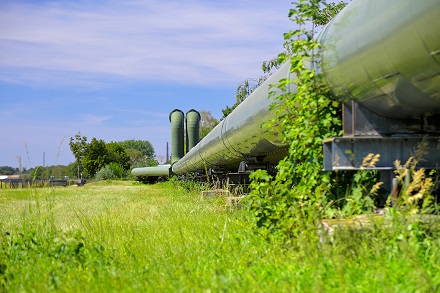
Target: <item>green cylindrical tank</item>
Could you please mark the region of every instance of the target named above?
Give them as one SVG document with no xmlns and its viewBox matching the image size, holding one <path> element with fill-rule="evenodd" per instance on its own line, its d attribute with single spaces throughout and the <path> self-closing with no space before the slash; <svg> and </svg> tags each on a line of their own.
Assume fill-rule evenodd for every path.
<svg viewBox="0 0 440 293">
<path fill-rule="evenodd" d="M 190 109 L 186 114 L 186 152 L 189 152 L 193 147 L 199 143 L 200 137 L 200 121 L 201 117 L 199 112 L 193 109 Z"/>
<path fill-rule="evenodd" d="M 184 155 L 184 114 L 180 109 L 175 109 L 170 113 L 169 118 L 171 125 L 171 164 L 181 159 Z"/>
</svg>

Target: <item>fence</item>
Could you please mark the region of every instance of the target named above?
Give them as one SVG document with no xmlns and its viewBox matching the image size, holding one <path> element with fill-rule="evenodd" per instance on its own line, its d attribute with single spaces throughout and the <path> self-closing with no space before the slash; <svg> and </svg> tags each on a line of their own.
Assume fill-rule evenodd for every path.
<svg viewBox="0 0 440 293">
<path fill-rule="evenodd" d="M 0 179 L 0 189 L 5 188 L 27 188 L 34 187 L 55 186 L 59 186 L 78 185 L 82 185 L 86 182 L 82 179 L 80 183 L 78 180 L 70 180 L 38 179 L 34 180 L 28 179 Z"/>
</svg>

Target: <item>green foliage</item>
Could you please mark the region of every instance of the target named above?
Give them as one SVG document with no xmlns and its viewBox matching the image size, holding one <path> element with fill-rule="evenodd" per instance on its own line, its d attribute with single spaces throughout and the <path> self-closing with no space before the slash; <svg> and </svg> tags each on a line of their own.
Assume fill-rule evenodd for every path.
<svg viewBox="0 0 440 293">
<path fill-rule="evenodd" d="M 276 98 L 282 103 L 276 109 L 278 118 L 270 123 L 268 127 L 281 126 L 285 141 L 290 142 L 289 155 L 277 165 L 277 175 L 273 177 L 262 171 L 254 172 L 251 177 L 251 195 L 247 200 L 251 212 L 259 232 L 268 239 L 281 239 L 285 243 L 299 243 L 305 231 L 316 231 L 317 224 L 324 218 L 351 217 L 362 214 L 370 214 L 374 211 L 379 200 L 381 182 L 378 182 L 378 171 L 366 171 L 373 168 L 379 159 L 379 155 L 371 154 L 365 157 L 358 172 L 322 172 L 323 159 L 322 144 L 328 138 L 341 135 L 341 113 L 339 103 L 332 99 L 327 89 L 320 84 L 311 65 L 320 46 L 313 38 L 313 31 L 302 28 L 285 33 L 285 38 L 292 51 L 291 55 L 283 53 L 279 55 L 279 63 L 286 61 L 291 63 L 291 72 L 296 76 L 295 80 L 280 80 L 279 84 L 273 85 L 284 93 Z M 414 167 L 424 152 L 423 142 L 415 156 L 402 166 L 396 161 L 396 172 L 400 190 L 393 203 L 395 208 L 406 217 L 417 213 L 425 213 L 436 209 L 431 194 L 434 184 L 432 178 L 428 176 L 426 171 Z M 339 9 L 343 4 L 322 6 L 325 1 L 315 0 L 295 2 L 290 14 L 294 19 L 295 23 L 301 27 L 307 24 L 322 24 Z M 287 86 L 292 84 L 298 89 L 295 93 L 286 92 Z"/>
<path fill-rule="evenodd" d="M 0 190 L 0 292 L 50 291 L 87 292 L 176 292 L 181 291 L 210 292 L 438 292 L 440 288 L 440 221 L 434 217 L 409 217 L 398 210 L 390 208 L 384 216 L 357 218 L 349 222 L 337 220 L 324 231 L 318 223 L 315 230 L 304 230 L 298 235 L 297 242 L 291 245 L 275 241 L 268 242 L 251 228 L 247 210 L 228 210 L 218 199 L 200 199 L 199 192 L 189 193 L 175 187 L 171 182 L 146 186 L 124 181 L 103 181 L 87 184 L 80 188 L 61 188 Z"/>
<path fill-rule="evenodd" d="M 236 95 L 236 101 L 232 107 L 226 106 L 226 108 L 222 110 L 223 115 L 221 119 L 219 120 L 223 120 L 225 118 L 240 104 L 256 89 L 267 79 L 267 75 L 263 75 L 263 76 L 258 79 L 259 80 L 254 80 L 248 79 L 241 83 L 237 86 Z"/>
<path fill-rule="evenodd" d="M 316 15 L 313 18 L 315 27 L 316 26 L 323 26 L 329 22 L 329 20 L 333 19 L 339 11 L 343 9 L 347 4 L 343 1 L 341 1 L 337 3 L 333 2 L 326 3 L 326 4 L 323 8 L 316 11 Z"/>
<path fill-rule="evenodd" d="M 343 204 L 341 207 L 341 211 L 342 215 L 347 216 L 358 215 L 364 213 L 370 213 L 374 212 L 375 208 L 375 204 L 374 199 L 376 197 L 382 182 L 376 182 L 375 178 L 377 172 L 373 171 L 364 171 L 362 172 L 356 172 L 352 178 L 351 176 L 352 181 L 351 188 L 346 190 L 347 194 L 343 199 Z M 335 185 L 339 182 L 334 182 Z M 331 212 L 330 210 L 325 212 Z"/>
<path fill-rule="evenodd" d="M 154 159 L 146 156 L 140 151 L 135 149 L 125 149 L 125 151 L 130 159 L 130 164 L 131 168 L 141 167 L 152 166 L 157 166 L 158 162 Z"/>
<path fill-rule="evenodd" d="M 82 173 L 88 178 L 94 177 L 97 172 L 108 164 L 112 162 L 123 168 L 124 172 L 132 167 L 145 163 L 152 165 L 156 164 L 152 157 L 154 154 L 154 149 L 148 141 L 134 140 L 128 140 L 121 142 L 113 142 L 105 143 L 104 141 L 93 138 L 90 143 L 87 143 L 87 138 L 79 133 L 75 137 L 70 139 L 70 147 L 76 159 L 75 165 L 72 169 L 76 169 L 78 173 L 78 178 Z M 114 169 L 115 176 L 119 178 L 123 177 L 118 170 Z M 102 171 L 106 174 L 106 170 Z"/>
<path fill-rule="evenodd" d="M 282 102 L 276 110 L 278 115 L 276 120 L 269 123 L 268 127 L 279 126 L 283 129 L 284 140 L 290 143 L 288 156 L 277 165 L 277 175 L 273 178 L 263 171 L 255 172 L 252 176 L 250 206 L 256 217 L 257 226 L 268 235 L 279 234 L 283 237 L 297 236 L 308 225 L 313 225 L 325 214 L 325 209 L 328 205 L 328 197 L 332 190 L 332 179 L 331 174 L 322 172 L 323 157 L 322 146 L 325 139 L 341 134 L 341 117 L 340 104 L 332 100 L 327 89 L 316 84 L 314 69 L 310 67 L 319 46 L 317 42 L 313 40 L 313 31 L 300 28 L 285 34 L 285 39 L 292 51 L 292 55 L 280 54 L 278 63 L 281 64 L 286 61 L 291 63 L 291 72 L 296 76 L 296 80 L 282 80 L 275 86 L 284 93 L 276 98 Z M 317 0 L 294 2 L 295 7 L 290 11 L 294 21 L 300 27 L 307 22 L 313 22 L 321 7 L 326 2 Z M 286 92 L 287 85 L 292 83 L 297 87 L 297 93 Z"/>
<path fill-rule="evenodd" d="M 18 168 L 14 168 L 9 166 L 0 166 L 0 175 L 10 175 L 17 174 L 19 173 L 19 169 Z"/>
<path fill-rule="evenodd" d="M 212 116 L 210 111 L 202 110 L 200 112 L 201 117 L 200 124 L 200 140 L 206 136 L 219 122 L 219 120 Z"/>
<path fill-rule="evenodd" d="M 107 165 L 116 177 L 117 178 L 122 178 L 126 177 L 126 172 L 127 170 L 120 164 L 116 162 L 111 162 Z"/>
<path fill-rule="evenodd" d="M 29 173 L 31 178 L 38 179 L 48 179 L 52 177 L 55 178 L 64 178 L 64 176 L 69 176 L 67 177 L 72 178 L 76 177 L 77 171 L 75 168 L 75 163 L 72 163 L 68 165 L 67 166 L 63 165 L 42 166 L 37 166 L 34 168 L 29 169 L 28 172 Z"/>
<path fill-rule="evenodd" d="M 130 166 L 134 168 L 138 167 L 142 167 L 147 166 L 146 164 L 147 160 L 146 158 L 141 151 L 134 149 L 127 149 L 125 150 L 130 160 Z"/>
<path fill-rule="evenodd" d="M 69 165 L 65 166 L 60 166 L 59 171 L 59 175 L 63 176 L 67 176 L 70 178 L 77 178 L 77 171 L 76 164 L 74 163 L 70 163 Z M 57 175 L 52 175 L 55 176 Z"/>
<path fill-rule="evenodd" d="M 204 183 L 201 183 L 196 180 L 195 180 L 194 176 L 190 174 L 191 175 L 186 175 L 182 177 L 172 176 L 169 180 L 173 185 L 175 188 L 181 190 L 186 193 L 189 192 L 200 192 L 208 189 L 208 185 Z"/>
<path fill-rule="evenodd" d="M 127 170 L 120 164 L 116 162 L 110 162 L 110 163 L 103 167 L 96 173 L 94 178 L 96 181 L 114 179 L 119 179 L 126 178 L 127 176 Z"/>
<path fill-rule="evenodd" d="M 256 89 L 276 70 L 283 64 L 285 60 L 276 57 L 262 63 L 262 67 L 263 75 L 257 79 L 248 79 L 239 84 L 236 91 L 236 101 L 232 107 L 226 106 L 226 108 L 222 110 L 223 116 L 220 120 L 225 118 L 242 102 Z M 319 26 L 323 26 L 339 12 L 347 4 L 342 1 L 336 4 L 332 2 L 325 5 L 322 9 L 314 10 L 313 20 L 316 22 L 312 25 Z M 286 56 L 291 56 L 293 53 L 292 42 L 287 40 L 284 45 L 285 50 L 282 54 Z M 292 9 L 289 14 L 289 17 L 293 16 L 298 10 Z M 303 3 L 303 9 L 307 7 L 307 3 Z M 303 25 L 305 22 L 301 22 Z"/>
<path fill-rule="evenodd" d="M 143 155 L 144 156 L 149 159 L 153 158 L 155 152 L 153 147 L 149 141 L 139 140 L 124 140 L 126 141 L 116 142 L 116 143 L 126 150 L 131 149 L 140 151 Z"/>
<path fill-rule="evenodd" d="M 82 173 L 84 169 L 83 164 L 83 159 L 85 155 L 87 148 L 88 145 L 86 136 L 82 136 L 80 132 L 78 132 L 73 139 L 71 136 L 70 140 L 69 145 L 73 155 L 74 155 L 75 159 L 75 165 L 76 163 L 75 169 L 77 169 L 77 175 L 79 179 L 80 177 L 81 172 Z"/>
<path fill-rule="evenodd" d="M 111 142 L 106 144 L 107 153 L 108 157 L 108 161 L 111 162 L 117 163 L 119 165 L 124 169 L 122 170 L 127 170 L 131 167 L 130 164 L 130 158 L 127 154 L 125 149 L 119 143 L 115 142 Z"/>
<path fill-rule="evenodd" d="M 94 177 L 97 171 L 109 163 L 109 159 L 107 150 L 106 145 L 104 141 L 93 138 L 88 145 L 85 153 L 82 162 L 84 169 L 84 174 L 90 178 Z"/>
<path fill-rule="evenodd" d="M 99 181 L 103 180 L 107 180 L 117 178 L 117 177 L 109 165 L 107 165 L 103 167 L 96 173 L 95 178 L 95 180 Z"/>
<path fill-rule="evenodd" d="M 43 168 L 41 166 L 37 166 L 35 169 L 29 170 L 30 172 L 30 177 L 33 179 L 31 180 L 39 179 L 43 179 L 44 177 L 43 172 Z M 46 178 L 48 178 L 47 176 Z"/>
</svg>

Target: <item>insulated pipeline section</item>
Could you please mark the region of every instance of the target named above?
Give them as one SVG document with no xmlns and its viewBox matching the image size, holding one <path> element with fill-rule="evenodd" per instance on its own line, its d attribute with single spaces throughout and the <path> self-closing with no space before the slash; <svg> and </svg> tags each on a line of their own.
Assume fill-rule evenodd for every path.
<svg viewBox="0 0 440 293">
<path fill-rule="evenodd" d="M 131 170 L 132 175 L 136 176 L 155 177 L 168 176 L 171 165 L 167 164 L 168 165 L 161 165 L 150 167 L 135 168 Z"/>
<path fill-rule="evenodd" d="M 276 117 L 276 110 L 270 110 L 270 106 L 275 102 L 274 98 L 282 93 L 279 90 L 273 89 L 277 93 L 269 99 L 270 85 L 276 83 L 283 78 L 292 78 L 290 72 L 290 64 L 287 62 L 246 99 L 229 115 L 223 120 L 205 137 L 179 161 L 172 165 L 172 171 L 176 174 L 183 174 L 196 171 L 203 171 L 214 166 L 220 166 L 230 170 L 236 170 L 240 162 L 249 157 L 265 156 L 266 161 L 276 164 L 286 153 L 287 147 L 287 143 L 282 142 L 281 131 L 278 129 L 267 129 L 262 127 L 262 124 Z M 291 84 L 287 91 L 296 91 L 295 84 Z"/>
<path fill-rule="evenodd" d="M 354 0 L 343 9 L 315 38 L 320 44 L 317 59 L 313 62 L 317 75 L 317 82 L 325 83 L 335 98 L 344 102 L 355 100 L 375 116 L 386 121 L 391 120 L 400 122 L 413 119 L 417 121 L 428 121 L 440 113 L 440 0 Z M 182 141 L 182 146 L 172 144 L 172 172 L 179 175 L 208 169 L 214 166 L 219 166 L 227 170 L 236 171 L 240 162 L 246 158 L 259 157 L 272 164 L 277 164 L 287 152 L 289 142 L 283 142 L 281 128 L 265 129 L 262 125 L 278 117 L 275 110 L 270 110 L 270 106 L 276 102 L 275 97 L 282 93 L 270 86 L 276 84 L 282 79 L 296 80 L 290 71 L 290 65 L 288 61 L 247 98 L 225 119 L 220 122 L 211 132 L 192 148 L 188 142 L 188 153 L 183 157 L 183 112 L 176 110 L 169 115 L 172 126 L 172 134 L 176 141 Z M 296 94 L 297 90 L 295 83 L 290 83 L 285 91 Z M 383 127 L 394 128 L 389 123 Z M 270 95 L 271 90 L 277 91 L 274 95 Z"/>
<path fill-rule="evenodd" d="M 384 117 L 402 119 L 440 112 L 440 0 L 424 0 L 420 1 L 406 0 L 356 0 L 349 4 L 318 34 L 317 39 L 321 44 L 320 59 L 316 68 L 324 81 L 336 97 L 344 101 L 355 99 L 367 109 Z"/>
</svg>

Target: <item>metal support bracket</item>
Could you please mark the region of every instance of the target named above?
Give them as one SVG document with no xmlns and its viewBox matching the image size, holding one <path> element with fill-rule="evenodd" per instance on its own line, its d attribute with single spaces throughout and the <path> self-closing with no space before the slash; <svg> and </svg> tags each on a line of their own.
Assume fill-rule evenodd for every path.
<svg viewBox="0 0 440 293">
<path fill-rule="evenodd" d="M 363 169 L 386 170 L 395 169 L 394 162 L 399 159 L 403 165 L 410 157 L 415 156 L 418 160 L 417 168 L 434 169 L 440 167 L 440 137 L 427 137 L 419 136 L 399 137 L 363 136 L 361 137 L 342 137 L 332 138 L 324 142 L 324 171 L 343 170 L 358 170 Z M 368 154 L 380 154 L 379 160 L 373 167 L 367 168 L 361 164 Z"/>
</svg>

